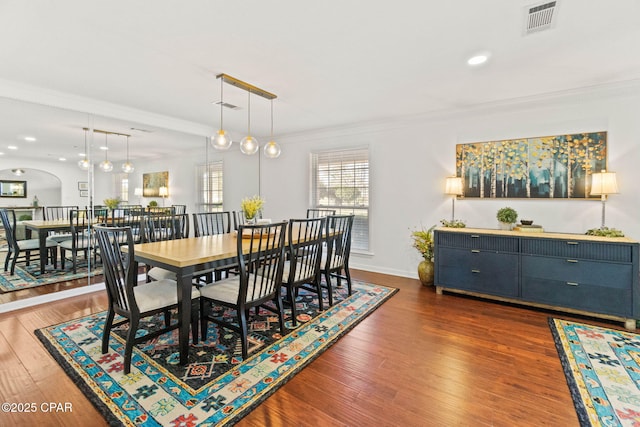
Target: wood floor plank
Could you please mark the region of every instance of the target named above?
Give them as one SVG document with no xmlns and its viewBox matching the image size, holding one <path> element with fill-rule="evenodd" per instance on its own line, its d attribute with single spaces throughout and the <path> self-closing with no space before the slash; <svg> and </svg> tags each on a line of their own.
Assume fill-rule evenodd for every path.
<svg viewBox="0 0 640 427">
<path fill-rule="evenodd" d="M 547 322 L 549 315 L 620 329 L 619 324 L 446 293 L 437 296 L 433 288 L 421 286 L 417 280 L 353 270 L 354 278 L 400 289 L 400 291 L 239 422 L 238 426 L 359 426 L 363 425 L 412 426 L 474 425 L 479 426 L 547 425 L 578 426 L 577 418 Z M 102 427 L 106 423 L 83 394 L 52 358 L 33 334 L 32 330 L 104 310 L 107 302 L 103 291 L 0 315 L 0 398 L 18 401 L 42 403 L 70 401 L 73 405 L 73 413 L 43 414 L 0 414 L 0 425 L 82 426 L 88 424 Z"/>
</svg>

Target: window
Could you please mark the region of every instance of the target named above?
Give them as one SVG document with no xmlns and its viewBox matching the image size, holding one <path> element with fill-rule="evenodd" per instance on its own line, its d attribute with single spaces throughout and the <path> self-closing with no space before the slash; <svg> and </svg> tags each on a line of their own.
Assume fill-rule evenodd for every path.
<svg viewBox="0 0 640 427">
<path fill-rule="evenodd" d="M 128 202 L 129 200 L 128 194 L 129 186 L 128 174 L 121 173 L 123 174 L 118 174 L 114 175 L 117 195 L 121 202 Z"/>
<path fill-rule="evenodd" d="M 223 161 L 216 161 L 208 163 L 208 168 L 205 164 L 197 166 L 198 186 L 198 205 L 201 207 L 200 212 L 219 212 L 223 211 Z"/>
<path fill-rule="evenodd" d="M 335 209 L 338 215 L 355 214 L 352 233 L 352 248 L 356 250 L 369 251 L 369 157 L 368 148 L 317 152 L 311 154 L 311 205 L 315 208 Z"/>
</svg>

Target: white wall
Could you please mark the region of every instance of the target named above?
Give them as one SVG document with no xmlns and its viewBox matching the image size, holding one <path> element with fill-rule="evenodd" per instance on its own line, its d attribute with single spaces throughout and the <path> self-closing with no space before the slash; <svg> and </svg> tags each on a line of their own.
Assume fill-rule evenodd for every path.
<svg viewBox="0 0 640 427">
<path fill-rule="evenodd" d="M 462 114 L 444 115 L 305 134 L 280 140 L 284 154 L 276 160 L 262 161 L 262 192 L 266 200 L 266 210 L 272 218 L 303 216 L 308 205 L 309 191 L 309 153 L 314 150 L 368 145 L 370 149 L 371 187 L 371 255 L 352 254 L 351 266 L 379 272 L 417 277 L 416 266 L 420 255 L 411 247 L 410 230 L 422 226 L 428 227 L 451 215 L 451 199 L 443 194 L 445 177 L 455 174 L 455 145 L 463 143 L 603 130 L 608 132 L 609 170 L 617 172 L 620 194 L 612 195 L 607 203 L 607 226 L 621 229 L 631 238 L 640 240 L 640 221 L 636 218 L 640 208 L 640 199 L 635 189 L 635 180 L 640 178 L 640 123 L 637 116 L 640 90 L 610 89 L 530 101 L 526 103 L 487 107 Z M 468 227 L 497 228 L 496 211 L 501 207 L 510 206 L 517 210 L 521 218 L 530 218 L 550 232 L 584 233 L 587 229 L 601 226 L 601 205 L 599 201 L 535 200 L 476 200 L 456 201 L 456 218 L 465 220 Z"/>
</svg>

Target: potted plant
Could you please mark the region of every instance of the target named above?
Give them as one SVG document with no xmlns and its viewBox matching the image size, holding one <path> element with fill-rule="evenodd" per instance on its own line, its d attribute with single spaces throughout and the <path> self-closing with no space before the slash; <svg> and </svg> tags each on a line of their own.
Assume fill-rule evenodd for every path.
<svg viewBox="0 0 640 427">
<path fill-rule="evenodd" d="M 107 206 L 108 209 L 113 211 L 113 210 L 117 208 L 120 203 L 121 202 L 119 198 L 108 198 L 103 200 L 104 205 Z"/>
<path fill-rule="evenodd" d="M 434 249 L 433 230 L 436 226 L 432 226 L 427 230 L 422 229 L 413 231 L 411 234 L 413 241 L 413 247 L 419 251 L 423 258 L 423 259 L 418 266 L 418 275 L 422 284 L 426 286 L 432 285 L 434 280 L 434 264 L 433 260 L 434 256 Z"/>
<path fill-rule="evenodd" d="M 246 222 L 250 224 L 254 223 L 256 219 L 256 215 L 260 212 L 264 204 L 264 200 L 259 196 L 254 196 L 250 198 L 246 198 L 242 199 L 241 204 L 241 208 L 244 214 Z"/>
<path fill-rule="evenodd" d="M 512 226 L 516 221 L 518 216 L 517 212 L 511 207 L 505 207 L 498 210 L 496 216 L 501 225 L 501 229 L 511 230 Z"/>
</svg>

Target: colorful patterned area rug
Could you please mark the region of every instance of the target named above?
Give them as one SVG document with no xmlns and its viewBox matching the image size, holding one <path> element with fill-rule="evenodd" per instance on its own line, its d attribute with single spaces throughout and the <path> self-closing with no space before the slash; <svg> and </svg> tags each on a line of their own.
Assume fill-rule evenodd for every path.
<svg viewBox="0 0 640 427">
<path fill-rule="evenodd" d="M 58 269 L 54 269 L 52 265 L 48 265 L 45 270 L 44 274 L 40 273 L 39 262 L 37 258 L 31 261 L 30 265 L 26 266 L 24 262 L 16 264 L 14 275 L 10 275 L 10 271 L 4 271 L 4 265 L 6 253 L 0 253 L 0 292 L 5 293 L 45 285 L 87 277 L 88 268 L 86 262 L 81 262 L 75 274 L 72 271 L 72 264 L 70 260 L 65 261 L 65 269 L 61 270 L 58 263 Z M 92 268 L 91 276 L 102 274 L 102 266 Z"/>
<path fill-rule="evenodd" d="M 353 294 L 348 297 L 345 287 L 335 288 L 334 305 L 328 309 L 325 298 L 325 311 L 319 313 L 316 295 L 301 290 L 296 302 L 298 325 L 295 329 L 290 322 L 290 310 L 286 308 L 288 335 L 281 336 L 276 315 L 262 308 L 258 316 L 252 315 L 249 328 L 249 358 L 242 360 L 239 335 L 210 322 L 207 341 L 189 345 L 189 365 L 179 366 L 177 329 L 134 348 L 130 375 L 123 374 L 123 355 L 127 324 L 112 333 L 108 354 L 101 354 L 101 339 L 106 311 L 37 330 L 36 334 L 56 360 L 104 416 L 111 425 L 178 426 L 233 425 L 394 294 L 396 289 L 353 281 Z M 233 315 L 233 311 L 213 306 L 213 314 L 225 317 Z M 164 321 L 162 314 L 150 319 L 142 329 Z"/>
<path fill-rule="evenodd" d="M 640 335 L 633 333 L 550 318 L 549 323 L 561 361 L 581 426 L 640 426 Z"/>
</svg>

